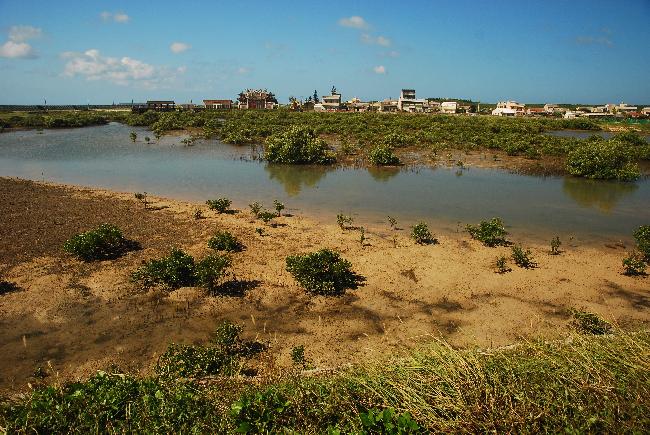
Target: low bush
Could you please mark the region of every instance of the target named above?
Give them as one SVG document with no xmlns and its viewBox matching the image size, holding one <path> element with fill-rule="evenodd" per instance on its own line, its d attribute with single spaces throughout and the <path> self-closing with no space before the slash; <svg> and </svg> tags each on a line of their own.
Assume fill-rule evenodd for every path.
<svg viewBox="0 0 650 435">
<path fill-rule="evenodd" d="M 141 282 L 144 288 L 161 285 L 171 289 L 194 285 L 196 281 L 195 272 L 195 265 L 194 258 L 180 249 L 173 248 L 168 256 L 158 259 L 153 259 L 146 262 L 132 274 L 133 280 Z"/>
<path fill-rule="evenodd" d="M 495 264 L 496 268 L 496 272 L 502 274 L 509 272 L 513 269 L 507 266 L 507 259 L 505 256 L 501 256 L 496 259 Z"/>
<path fill-rule="evenodd" d="M 119 257 L 129 250 L 137 248 L 137 244 L 126 239 L 121 232 L 116 226 L 109 224 L 102 224 L 96 229 L 79 234 L 66 241 L 62 248 L 66 251 L 85 261 L 112 259 Z"/>
<path fill-rule="evenodd" d="M 646 266 L 643 255 L 637 251 L 633 251 L 622 261 L 623 267 L 623 274 L 629 276 L 640 276 L 645 275 Z"/>
<path fill-rule="evenodd" d="M 601 137 L 596 139 L 587 139 L 579 146 L 569 152 L 567 157 L 566 166 L 568 172 L 572 175 L 595 179 L 615 179 L 623 181 L 632 181 L 637 179 L 640 175 L 639 168 L 635 161 L 635 153 L 628 145 L 618 140 L 603 140 Z"/>
<path fill-rule="evenodd" d="M 300 367 L 305 368 L 307 364 L 307 361 L 305 355 L 305 348 L 303 344 L 298 346 L 294 346 L 291 350 L 291 357 L 293 364 Z"/>
<path fill-rule="evenodd" d="M 249 205 L 249 206 L 253 215 L 257 218 L 259 214 L 262 209 L 262 205 L 258 202 L 254 202 Z"/>
<path fill-rule="evenodd" d="M 417 224 L 412 228 L 411 236 L 417 244 L 428 244 L 437 243 L 437 241 L 431 234 L 426 223 L 421 222 Z"/>
<path fill-rule="evenodd" d="M 281 133 L 271 136 L 266 140 L 265 151 L 265 159 L 273 163 L 298 164 L 332 164 L 335 160 L 334 153 L 331 152 L 325 141 L 317 137 L 313 129 L 300 126 L 293 126 Z"/>
<path fill-rule="evenodd" d="M 140 193 L 138 192 L 134 194 L 134 197 L 143 204 L 144 208 L 147 209 L 148 205 L 147 194 L 146 192 Z"/>
<path fill-rule="evenodd" d="M 520 267 L 529 269 L 530 268 L 536 268 L 537 264 L 532 257 L 532 254 L 530 250 L 525 250 L 520 246 L 512 246 L 512 258 L 515 264 Z"/>
<path fill-rule="evenodd" d="M 277 216 L 280 217 L 281 215 L 282 210 L 284 210 L 285 206 L 283 203 L 276 199 L 276 200 L 273 201 L 274 203 L 275 210 L 277 211 Z"/>
<path fill-rule="evenodd" d="M 551 240 L 550 245 L 551 249 L 550 251 L 551 255 L 558 255 L 562 252 L 560 250 L 561 242 L 558 236 L 557 236 L 552 239 Z"/>
<path fill-rule="evenodd" d="M 366 412 L 358 414 L 363 427 L 363 433 L 372 434 L 393 434 L 397 435 L 416 434 L 423 433 L 420 427 L 410 414 L 406 412 L 399 414 L 392 408 L 386 408 L 382 410 L 376 409 L 370 409 Z"/>
<path fill-rule="evenodd" d="M 312 253 L 301 255 L 294 255 L 286 258 L 286 270 L 309 292 L 322 295 L 331 296 L 342 295 L 346 289 L 356 289 L 365 279 L 352 271 L 350 262 L 342 258 L 338 253 L 328 249 L 323 249 Z"/>
<path fill-rule="evenodd" d="M 213 254 L 207 256 L 196 263 L 194 272 L 196 284 L 200 285 L 208 290 L 212 291 L 216 289 L 221 285 L 229 267 L 231 266 L 231 262 L 230 258 L 224 255 Z"/>
<path fill-rule="evenodd" d="M 219 213 L 226 213 L 231 205 L 231 200 L 227 198 L 219 198 L 215 200 L 210 200 L 206 201 L 206 203 L 211 210 L 215 210 Z"/>
<path fill-rule="evenodd" d="M 382 166 L 388 166 L 399 165 L 400 161 L 398 157 L 394 155 L 391 147 L 386 145 L 377 145 L 369 152 L 368 157 L 371 163 L 375 165 Z"/>
<path fill-rule="evenodd" d="M 263 222 L 268 224 L 271 220 L 277 217 L 277 214 L 274 213 L 267 210 L 262 210 L 264 211 L 260 211 L 257 215 L 257 217 L 263 221 Z"/>
<path fill-rule="evenodd" d="M 137 138 L 137 134 L 134 132 L 130 132 L 129 136 L 131 141 L 134 143 L 136 142 Z"/>
<path fill-rule="evenodd" d="M 217 231 L 213 237 L 209 239 L 208 243 L 208 247 L 215 250 L 219 251 L 236 252 L 240 252 L 243 248 L 243 246 L 239 240 L 233 235 L 227 231 Z"/>
<path fill-rule="evenodd" d="M 350 216 L 341 214 L 337 214 L 337 225 L 343 230 L 345 230 L 348 226 L 352 224 L 353 220 L 354 219 Z"/>
<path fill-rule="evenodd" d="M 481 221 L 478 226 L 470 225 L 465 226 L 471 237 L 482 242 L 485 246 L 494 247 L 500 245 L 507 245 L 506 235 L 508 234 L 501 219 L 496 217 L 488 221 Z"/>
<path fill-rule="evenodd" d="M 650 225 L 642 225 L 632 234 L 636 242 L 637 248 L 643 255 L 646 262 L 650 262 Z"/>
<path fill-rule="evenodd" d="M 583 334 L 600 335 L 606 334 L 612 332 L 612 327 L 610 323 L 602 319 L 596 314 L 583 310 L 570 309 L 573 318 L 571 324 L 577 331 Z"/>
</svg>

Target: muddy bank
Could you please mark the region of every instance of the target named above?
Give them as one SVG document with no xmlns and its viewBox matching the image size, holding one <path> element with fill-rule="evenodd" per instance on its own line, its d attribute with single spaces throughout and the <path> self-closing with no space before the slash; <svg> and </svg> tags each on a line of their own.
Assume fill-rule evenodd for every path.
<svg viewBox="0 0 650 435">
<path fill-rule="evenodd" d="M 527 244 L 539 266 L 529 271 L 512 265 L 512 273 L 495 274 L 493 264 L 498 255 L 509 255 L 509 247 L 486 248 L 463 233 L 438 233 L 439 245 L 418 246 L 409 238 L 408 229 L 393 231 L 386 227 L 367 228 L 364 247 L 359 242 L 359 232 L 315 223 L 287 204 L 291 216 L 279 217 L 275 228 L 255 220 L 247 209 L 234 214 L 216 214 L 201 204 L 153 198 L 152 209 L 145 209 L 131 194 L 76 188 L 0 177 L 0 273 L 20 289 L 0 296 L 0 389 L 9 390 L 23 389 L 37 367 L 51 365 L 60 380 L 81 377 L 112 364 L 137 372 L 146 372 L 170 342 L 203 343 L 220 320 L 228 319 L 245 325 L 245 336 L 268 342 L 278 364 L 288 364 L 291 347 L 305 344 L 306 354 L 317 367 L 332 367 L 403 350 L 440 334 L 456 346 L 499 346 L 532 336 L 553 337 L 569 329 L 568 308 L 584 307 L 627 329 L 650 324 L 650 279 L 621 276 L 621 260 L 631 245 L 584 246 L 565 240 L 562 255 L 550 256 L 546 245 Z M 130 279 L 130 274 L 145 260 L 162 256 L 174 245 L 199 258 L 210 252 L 205 243 L 217 229 L 227 229 L 237 236 L 247 249 L 233 255 L 233 273 L 242 283 L 234 296 L 211 296 L 197 288 L 183 288 L 169 294 L 155 291 L 143 292 Z M 326 247 L 339 250 L 367 280 L 366 285 L 339 298 L 308 296 L 285 270 L 285 256 Z M 60 246 L 74 234 L 93 228 L 104 221 L 119 226 L 127 238 L 138 241 L 143 247 L 115 260 L 87 264 L 69 257 Z M 194 211 L 202 208 L 205 219 L 195 220 Z M 264 237 L 254 232 L 257 227 L 265 227 Z M 515 233 L 510 240 L 521 241 Z"/>
</svg>

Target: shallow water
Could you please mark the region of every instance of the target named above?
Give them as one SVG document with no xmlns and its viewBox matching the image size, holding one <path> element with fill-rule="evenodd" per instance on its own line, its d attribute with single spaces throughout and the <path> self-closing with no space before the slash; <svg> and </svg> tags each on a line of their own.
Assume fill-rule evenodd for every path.
<svg viewBox="0 0 650 435">
<path fill-rule="evenodd" d="M 546 132 L 546 134 L 563 137 L 568 137 L 580 139 L 585 139 L 590 137 L 594 135 L 600 136 L 606 139 L 613 137 L 616 133 L 615 132 L 601 131 L 595 131 L 573 130 L 559 130 L 555 131 L 550 131 Z M 644 138 L 646 141 L 650 142 L 650 135 L 639 135 Z"/>
<path fill-rule="evenodd" d="M 586 240 L 619 239 L 629 240 L 631 232 L 641 224 L 650 224 L 650 182 L 646 180 L 630 183 L 594 181 L 567 177 L 541 177 L 510 174 L 504 171 L 472 168 L 461 171 L 447 168 L 382 168 L 360 169 L 273 165 L 257 160 L 260 151 L 252 147 L 236 147 L 213 141 L 201 141 L 190 147 L 181 144 L 182 137 L 166 136 L 156 143 L 146 144 L 143 139 L 152 132 L 117 124 L 104 126 L 65 130 L 23 131 L 0 134 L 0 175 L 105 188 L 121 191 L 142 192 L 179 199 L 201 201 L 222 196 L 230 197 L 238 208 L 246 208 L 251 201 L 259 201 L 270 208 L 275 197 L 285 203 L 287 208 L 331 222 L 339 212 L 354 215 L 356 223 L 385 225 L 387 214 L 395 217 L 402 228 L 422 220 L 442 229 L 454 230 L 493 216 L 501 216 L 514 233 L 541 238 L 554 234 Z M 137 143 L 131 143 L 128 135 L 132 130 L 138 134 Z"/>
</svg>

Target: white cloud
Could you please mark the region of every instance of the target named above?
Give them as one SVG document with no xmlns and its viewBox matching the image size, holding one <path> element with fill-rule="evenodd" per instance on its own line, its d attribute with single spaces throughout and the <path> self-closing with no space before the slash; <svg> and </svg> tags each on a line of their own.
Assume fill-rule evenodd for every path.
<svg viewBox="0 0 650 435">
<path fill-rule="evenodd" d="M 31 45 L 26 42 L 28 40 L 38 38 L 42 35 L 42 30 L 32 26 L 21 25 L 17 26 L 11 26 L 8 33 L 8 40 L 0 46 L 0 57 L 11 58 L 36 58 L 37 56 Z"/>
<path fill-rule="evenodd" d="M 185 43 L 179 42 L 175 42 L 170 45 L 170 49 L 174 54 L 178 54 L 186 51 L 191 48 L 191 45 Z"/>
<path fill-rule="evenodd" d="M 115 12 L 115 13 L 104 11 L 99 14 L 103 21 L 108 22 L 112 21 L 123 24 L 130 22 L 130 17 L 126 14 L 122 12 Z"/>
<path fill-rule="evenodd" d="M 383 55 L 388 57 L 395 58 L 399 57 L 400 55 L 400 53 L 399 52 L 395 50 L 393 50 L 383 53 Z"/>
<path fill-rule="evenodd" d="M 237 70 L 237 74 L 240 75 L 244 75 L 249 73 L 250 71 L 251 70 L 245 67 L 239 67 Z"/>
<path fill-rule="evenodd" d="M 362 33 L 360 38 L 363 43 L 368 44 L 374 45 L 374 44 L 382 46 L 387 47 L 391 45 L 391 41 L 387 38 L 381 35 L 376 37 L 366 33 Z"/>
<path fill-rule="evenodd" d="M 150 89 L 155 89 L 163 87 L 168 87 L 177 79 L 179 74 L 185 74 L 186 67 L 180 67 L 172 70 L 166 67 L 156 67 L 139 60 L 128 57 L 105 57 L 96 49 L 89 49 L 83 53 L 71 52 L 62 53 L 61 57 L 67 60 L 64 69 L 63 75 L 69 77 L 83 77 L 89 81 L 105 81 L 124 86 L 134 85 Z"/>
<path fill-rule="evenodd" d="M 386 72 L 386 70 L 384 66 L 382 66 L 384 65 L 374 66 L 373 71 L 377 74 L 385 74 Z"/>
<path fill-rule="evenodd" d="M 365 29 L 369 28 L 368 23 L 362 17 L 358 16 L 347 17 L 341 18 L 338 22 L 340 26 L 361 29 Z"/>
</svg>

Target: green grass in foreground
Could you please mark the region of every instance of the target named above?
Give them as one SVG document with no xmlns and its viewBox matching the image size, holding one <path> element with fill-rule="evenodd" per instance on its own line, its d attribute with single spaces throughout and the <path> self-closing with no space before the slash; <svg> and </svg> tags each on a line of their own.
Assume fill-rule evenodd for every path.
<svg viewBox="0 0 650 435">
<path fill-rule="evenodd" d="M 99 373 L 88 380 L 59 387 L 45 387 L 0 402 L 0 427 L 8 432 L 83 433 L 91 432 L 204 433 L 393 433 L 461 432 L 466 433 L 643 433 L 650 427 L 650 332 L 632 334 L 619 332 L 614 335 L 574 335 L 560 342 L 527 342 L 506 349 L 487 351 L 454 349 L 439 340 L 407 357 L 388 362 L 370 364 L 334 374 L 302 377 L 296 369 L 287 373 L 250 378 L 220 374 L 204 380 L 174 377 L 158 365 L 165 375 L 139 378 L 130 375 Z M 212 353 L 229 352 L 215 344 Z M 241 347 L 243 342 L 232 336 L 231 341 Z"/>
</svg>

